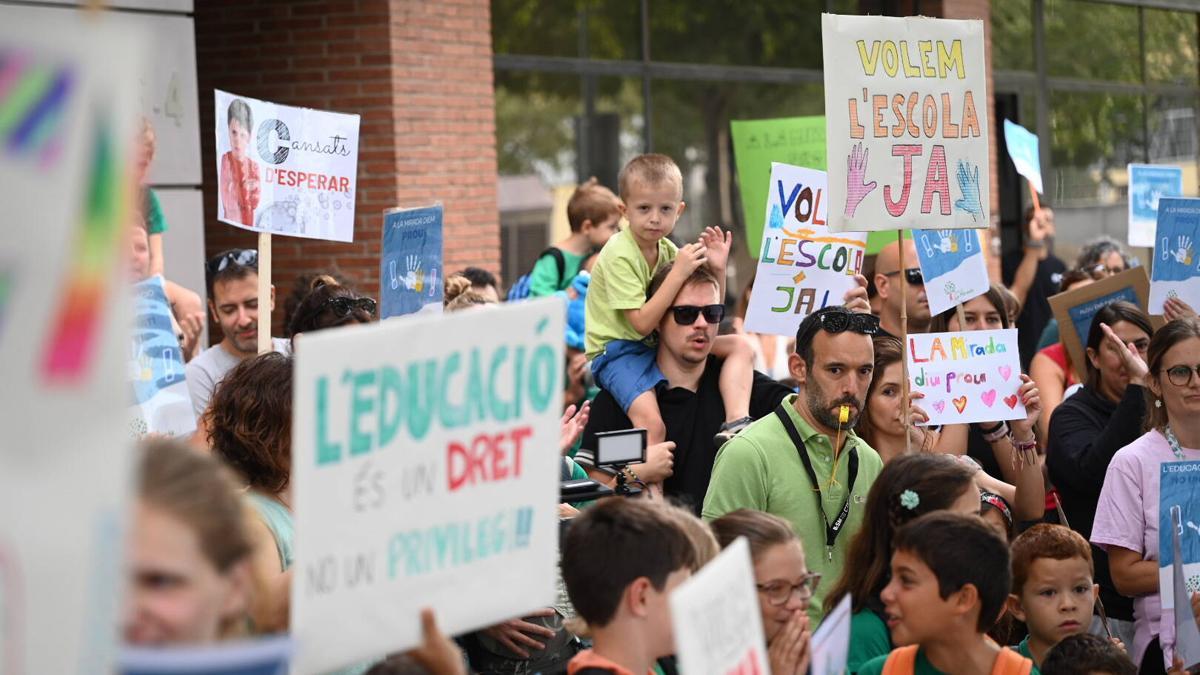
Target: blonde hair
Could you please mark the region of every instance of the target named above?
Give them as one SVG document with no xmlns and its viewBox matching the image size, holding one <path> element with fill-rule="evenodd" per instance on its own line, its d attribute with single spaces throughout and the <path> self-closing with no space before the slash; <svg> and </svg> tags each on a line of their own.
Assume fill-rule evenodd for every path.
<svg viewBox="0 0 1200 675">
<path fill-rule="evenodd" d="M 715 536 L 709 524 L 695 516 L 693 512 L 681 506 L 667 503 L 662 503 L 663 512 L 683 531 L 690 542 L 695 552 L 695 566 L 692 571 L 697 571 L 718 555 L 721 549 Z"/>
<path fill-rule="evenodd" d="M 598 225 L 613 215 L 619 213 L 619 200 L 612 191 L 598 182 L 597 178 L 591 177 L 577 188 L 573 193 L 567 205 L 567 216 L 571 232 L 580 232 L 584 222 L 589 221 L 594 225 Z"/>
<path fill-rule="evenodd" d="M 682 199 L 683 187 L 683 179 L 681 171 L 678 166 L 669 156 L 655 153 L 638 155 L 630 160 L 621 171 L 618 178 L 620 195 L 622 199 L 627 199 L 634 184 L 640 184 L 654 186 L 669 184 L 676 188 L 679 198 Z"/>
<path fill-rule="evenodd" d="M 460 274 L 455 274 L 445 278 L 444 293 L 444 309 L 448 312 L 460 311 L 474 306 L 491 304 L 490 300 L 479 292 L 473 290 L 471 281 L 465 276 Z"/>
</svg>

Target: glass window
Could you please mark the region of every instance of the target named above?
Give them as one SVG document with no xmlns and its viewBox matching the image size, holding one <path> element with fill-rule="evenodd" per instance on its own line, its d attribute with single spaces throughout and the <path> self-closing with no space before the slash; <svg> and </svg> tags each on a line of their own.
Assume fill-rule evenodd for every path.
<svg viewBox="0 0 1200 675">
<path fill-rule="evenodd" d="M 1144 13 L 1145 28 L 1146 68 L 1147 81 L 1192 85 L 1197 85 L 1197 45 L 1198 31 L 1197 14 L 1146 9 Z"/>
<path fill-rule="evenodd" d="M 575 118 L 582 112 L 580 77 L 572 75 L 499 71 L 495 75 L 496 127 L 499 174 L 503 176 L 537 175 L 548 185 L 574 182 L 576 178 Z"/>
<path fill-rule="evenodd" d="M 1109 203 L 1121 197 L 1121 182 L 1114 178 L 1114 170 L 1123 174 L 1127 163 L 1144 161 L 1143 124 L 1142 104 L 1139 96 L 1102 93 L 1053 92 L 1050 101 L 1051 151 L 1054 177 L 1046 186 L 1056 203 L 1068 204 Z"/>
<path fill-rule="evenodd" d="M 1001 70 L 1035 71 L 1033 38 L 1032 11 L 1028 0 L 991 1 L 991 32 L 993 69 Z"/>
<path fill-rule="evenodd" d="M 1190 164 L 1194 167 L 1200 152 L 1200 146 L 1197 141 L 1196 97 L 1177 97 L 1159 96 L 1150 98 L 1148 110 L 1149 154 L 1151 163 L 1163 163 Z"/>
<path fill-rule="evenodd" d="M 1137 8 L 1082 0 L 1045 0 L 1045 33 L 1049 75 L 1124 82 L 1141 82 Z"/>
<path fill-rule="evenodd" d="M 650 12 L 651 57 L 657 61 L 734 65 L 769 66 L 792 68 L 819 68 L 821 63 L 821 28 L 820 13 L 826 9 L 825 0 L 795 0 L 786 3 L 742 2 L 735 0 L 709 0 L 705 2 L 652 2 Z"/>
<path fill-rule="evenodd" d="M 492 0 L 492 14 L 493 49 L 496 54 L 505 54 L 580 57 L 585 49 L 587 58 L 627 60 L 641 59 L 641 32 L 640 3 L 626 0 L 577 0 L 573 2 L 546 2 L 538 0 Z M 580 27 L 585 20 L 587 25 L 587 43 L 581 42 Z"/>
</svg>

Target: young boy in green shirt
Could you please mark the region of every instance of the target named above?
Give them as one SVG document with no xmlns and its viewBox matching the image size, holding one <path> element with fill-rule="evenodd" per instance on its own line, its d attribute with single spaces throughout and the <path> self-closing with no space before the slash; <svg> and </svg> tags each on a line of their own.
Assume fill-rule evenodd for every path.
<svg viewBox="0 0 1200 675">
<path fill-rule="evenodd" d="M 620 230 L 621 213 L 619 200 L 613 192 L 601 184 L 593 177 L 579 186 L 573 193 L 567 205 L 567 217 L 571 232 L 570 236 L 554 245 L 554 251 L 547 251 L 538 258 L 529 274 L 529 297 L 544 297 L 569 288 L 588 257 L 603 248 L 610 238 Z"/>
<path fill-rule="evenodd" d="M 997 646 L 986 635 L 1001 613 L 1011 585 L 1008 546 L 979 517 L 943 511 L 924 515 L 898 530 L 891 562 L 891 579 L 881 595 L 893 644 L 907 645 L 863 664 L 858 675 L 942 675 L 1029 675 L 1033 663 L 1010 649 Z"/>
</svg>

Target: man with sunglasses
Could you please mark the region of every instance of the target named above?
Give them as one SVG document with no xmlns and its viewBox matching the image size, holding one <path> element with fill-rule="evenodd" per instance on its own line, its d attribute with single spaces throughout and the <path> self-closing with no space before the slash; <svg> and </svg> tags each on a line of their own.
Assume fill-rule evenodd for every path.
<svg viewBox="0 0 1200 675">
<path fill-rule="evenodd" d="M 195 414 L 199 419 L 208 406 L 214 389 L 230 370 L 243 360 L 257 354 L 258 306 L 258 252 L 252 249 L 232 249 L 216 255 L 206 263 L 206 286 L 211 319 L 219 325 L 223 336 L 221 342 L 209 348 L 186 365 L 186 378 Z M 290 352 L 288 340 L 273 338 L 273 351 L 286 353 Z M 274 308 L 274 286 L 271 287 L 271 310 Z"/>
<path fill-rule="evenodd" d="M 754 423 L 722 447 L 717 456 L 702 512 L 707 520 L 744 508 L 769 512 L 790 522 L 801 540 L 812 571 L 832 580 L 841 576 L 849 546 L 863 521 L 866 497 L 883 466 L 880 456 L 854 433 L 873 374 L 873 336 L 881 330 L 878 317 L 837 306 L 819 310 L 802 320 L 796 336 L 797 351 L 789 356 L 789 372 L 799 384 L 799 393 L 788 396 L 772 413 Z M 811 620 L 818 623 L 824 612 L 816 598 L 808 610 Z"/>
<path fill-rule="evenodd" d="M 702 265 L 685 282 L 657 327 L 656 363 L 666 379 L 656 387 L 655 392 L 665 427 L 667 442 L 648 447 L 646 463 L 631 467 L 631 477 L 650 483 L 662 482 L 665 495 L 688 504 L 698 513 L 708 486 L 716 451 L 715 439 L 725 417 L 724 400 L 718 387 L 723 361 L 710 353 L 726 308 L 721 302 L 718 279 Z M 595 478 L 611 483 L 614 477 L 593 466 L 597 432 L 629 429 L 634 425 L 610 393 L 602 390 L 591 406 L 590 416 L 576 460 Z M 791 391 L 763 374 L 755 372 L 751 390 L 750 416 L 756 419 L 771 412 Z M 673 267 L 672 263 L 660 269 L 651 281 L 648 295 L 656 294 Z"/>
<path fill-rule="evenodd" d="M 900 248 L 898 242 L 893 241 L 882 248 L 876 259 L 874 280 L 880 303 L 879 319 L 882 329 L 895 336 L 901 336 L 901 309 L 907 299 L 907 333 L 926 333 L 932 321 L 914 241 L 906 238 L 904 254 L 905 270 L 900 270 Z M 907 290 L 901 287 L 907 283 Z"/>
</svg>

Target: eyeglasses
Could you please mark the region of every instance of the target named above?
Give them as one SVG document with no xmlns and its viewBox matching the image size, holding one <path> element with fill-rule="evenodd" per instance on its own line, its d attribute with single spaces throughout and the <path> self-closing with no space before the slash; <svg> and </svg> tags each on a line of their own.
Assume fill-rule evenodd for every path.
<svg viewBox="0 0 1200 675">
<path fill-rule="evenodd" d="M 915 285 L 923 285 L 923 275 L 920 268 L 909 268 L 904 270 L 903 270 L 907 283 Z M 888 273 L 884 273 L 884 276 L 890 277 L 901 273 L 899 270 Z"/>
<path fill-rule="evenodd" d="M 1101 280 L 1125 271 L 1125 268 L 1115 268 L 1102 264 L 1098 264 L 1087 270 L 1093 280 Z"/>
<path fill-rule="evenodd" d="M 670 308 L 673 314 L 674 321 L 679 325 L 686 326 L 693 325 L 702 313 L 706 322 L 710 324 L 720 324 L 725 314 L 725 306 L 720 304 L 714 304 L 705 306 L 685 305 L 674 306 Z"/>
<path fill-rule="evenodd" d="M 1193 377 L 1193 373 L 1200 374 L 1200 365 L 1193 366 L 1181 365 L 1177 365 L 1166 370 L 1169 381 L 1176 386 L 1182 387 L 1190 385 Z"/>
<path fill-rule="evenodd" d="M 806 599 L 813 597 L 817 590 L 822 575 L 818 573 L 808 573 L 802 577 L 799 583 L 795 585 L 780 581 L 767 584 L 756 584 L 758 591 L 764 594 L 771 605 L 780 606 L 786 604 L 795 593 L 799 593 L 801 598 Z"/>
<path fill-rule="evenodd" d="M 844 311 L 830 312 L 818 315 L 822 328 L 828 333 L 840 333 L 848 330 L 854 332 L 867 335 L 874 335 L 878 333 L 880 325 L 879 317 L 871 314 Z"/>
<path fill-rule="evenodd" d="M 235 249 L 219 254 L 206 262 L 206 272 L 210 276 L 217 274 L 227 268 L 231 263 L 243 267 L 248 267 L 257 269 L 258 263 L 258 252 L 253 249 Z"/>
<path fill-rule="evenodd" d="M 344 318 L 350 315 L 352 311 L 357 310 L 364 311 L 373 317 L 376 311 L 377 305 L 376 301 L 369 297 L 363 297 L 353 298 L 342 296 L 338 297 L 333 297 L 328 300 L 327 305 L 338 318 Z"/>
</svg>

